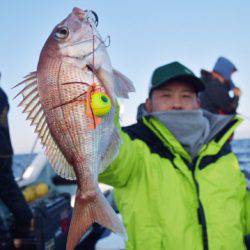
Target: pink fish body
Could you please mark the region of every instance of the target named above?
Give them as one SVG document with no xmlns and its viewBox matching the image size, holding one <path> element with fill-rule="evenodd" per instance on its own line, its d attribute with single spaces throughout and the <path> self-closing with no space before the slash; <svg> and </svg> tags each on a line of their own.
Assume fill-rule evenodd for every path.
<svg viewBox="0 0 250 250">
<path fill-rule="evenodd" d="M 118 153 L 119 149 L 120 139 L 114 123 L 115 101 L 117 96 L 127 97 L 127 93 L 134 91 L 132 83 L 118 71 L 113 70 L 107 53 L 106 47 L 95 26 L 96 16 L 90 11 L 84 11 L 75 7 L 70 15 L 55 27 L 45 44 L 41 52 L 37 70 L 28 75 L 19 85 L 24 84 L 24 89 L 18 93 L 24 97 L 19 105 L 24 107 L 23 111 L 28 114 L 27 119 L 32 120 L 32 124 L 36 125 L 36 130 L 45 148 L 45 152 L 52 166 L 59 175 L 68 179 L 76 179 L 78 187 L 73 215 L 68 236 L 67 249 L 74 249 L 81 237 L 91 224 L 96 222 L 126 237 L 125 229 L 119 219 L 102 194 L 98 186 L 98 175 L 111 163 Z M 94 114 L 91 99 L 94 93 L 102 93 L 111 100 L 111 110 L 100 118 Z"/>
</svg>

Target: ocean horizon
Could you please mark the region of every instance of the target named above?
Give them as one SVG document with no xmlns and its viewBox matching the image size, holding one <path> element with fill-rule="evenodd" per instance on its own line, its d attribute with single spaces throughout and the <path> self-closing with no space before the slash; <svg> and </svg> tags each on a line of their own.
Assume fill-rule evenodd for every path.
<svg viewBox="0 0 250 250">
<path fill-rule="evenodd" d="M 249 189 L 250 187 L 250 139 L 236 139 L 238 140 L 233 140 L 231 144 L 233 152 L 237 155 L 241 170 L 245 175 L 247 179 L 249 184 Z M 22 174 L 24 171 L 34 159 L 37 154 L 38 153 L 33 153 L 31 154 L 15 154 L 13 158 L 13 170 L 15 178 L 19 178 Z"/>
</svg>

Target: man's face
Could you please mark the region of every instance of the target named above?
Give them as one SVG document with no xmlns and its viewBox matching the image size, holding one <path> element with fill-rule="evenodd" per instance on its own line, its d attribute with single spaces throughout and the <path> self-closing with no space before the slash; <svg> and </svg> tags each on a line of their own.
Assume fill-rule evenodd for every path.
<svg viewBox="0 0 250 250">
<path fill-rule="evenodd" d="M 177 82 L 179 81 L 170 83 L 164 85 L 158 89 L 153 90 L 151 97 L 146 100 L 146 104 L 145 104 L 147 112 L 169 111 L 172 110 L 192 110 L 199 109 L 200 107 L 200 103 L 196 93 L 195 90 L 191 84 L 184 82 Z"/>
</svg>

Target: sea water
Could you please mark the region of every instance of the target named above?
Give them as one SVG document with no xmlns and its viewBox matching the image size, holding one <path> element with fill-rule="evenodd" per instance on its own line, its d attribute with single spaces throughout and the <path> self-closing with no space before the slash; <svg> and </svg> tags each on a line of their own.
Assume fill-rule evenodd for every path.
<svg viewBox="0 0 250 250">
<path fill-rule="evenodd" d="M 237 155 L 242 172 L 243 171 L 247 178 L 250 185 L 250 139 L 243 139 L 241 140 L 234 140 L 232 143 L 232 148 L 235 154 Z M 20 177 L 26 168 L 32 161 L 35 158 L 36 154 L 15 154 L 13 158 L 13 169 L 14 175 L 16 178 Z"/>
</svg>

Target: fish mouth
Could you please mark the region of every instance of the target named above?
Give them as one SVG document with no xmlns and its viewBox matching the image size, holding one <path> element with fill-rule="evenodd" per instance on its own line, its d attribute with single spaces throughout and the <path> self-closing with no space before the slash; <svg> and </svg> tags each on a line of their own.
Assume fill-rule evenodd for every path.
<svg viewBox="0 0 250 250">
<path fill-rule="evenodd" d="M 70 56 L 81 60 L 82 60 L 93 54 L 99 49 L 102 44 L 104 44 L 105 47 L 105 41 L 104 41 L 100 38 L 96 36 L 100 42 L 98 44 L 92 51 L 84 55 L 76 56 Z M 92 43 L 93 41 L 94 43 L 93 38 L 89 38 L 91 39 L 88 39 L 81 41 L 68 45 L 62 46 L 61 49 L 64 49 L 72 46 L 72 47 L 77 45 L 92 41 Z"/>
<path fill-rule="evenodd" d="M 90 42 L 94 42 L 96 37 L 99 42 L 98 46 L 97 44 L 95 51 L 101 44 L 104 44 L 105 46 L 105 41 L 102 40 L 99 36 L 95 35 L 91 38 L 87 39 L 77 42 L 67 45 L 62 46 L 60 47 L 61 49 L 66 48 L 72 46 L 77 46 L 75 45 L 86 43 L 92 41 Z"/>
</svg>

